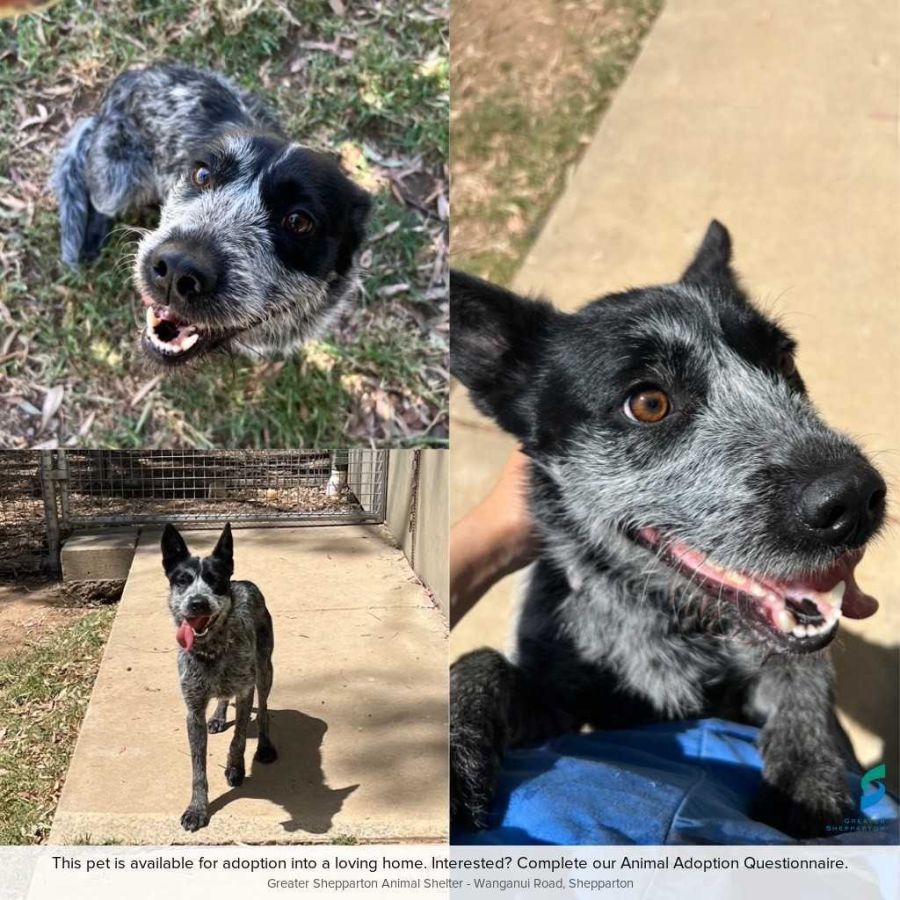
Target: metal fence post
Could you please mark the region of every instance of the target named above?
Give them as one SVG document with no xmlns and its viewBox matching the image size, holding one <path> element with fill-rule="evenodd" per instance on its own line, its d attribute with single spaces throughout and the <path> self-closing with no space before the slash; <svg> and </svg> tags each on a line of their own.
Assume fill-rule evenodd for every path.
<svg viewBox="0 0 900 900">
<path fill-rule="evenodd" d="M 70 527 L 69 523 L 70 519 L 69 477 L 67 451 L 63 449 L 57 451 L 57 461 L 56 470 L 52 475 L 58 486 L 59 516 L 59 525 L 62 533 L 67 533 Z"/>
<path fill-rule="evenodd" d="M 60 532 L 57 505 L 56 491 L 54 481 L 54 460 L 52 451 L 41 451 L 40 466 L 40 475 L 43 498 L 44 502 L 48 556 L 47 568 L 55 577 L 60 575 Z"/>
<path fill-rule="evenodd" d="M 377 473 L 380 474 L 380 487 L 379 506 L 377 512 L 378 524 L 384 524 L 387 520 L 387 509 L 389 466 L 388 450 L 379 450 L 375 451 L 378 455 Z M 373 480 L 377 480 L 373 474 Z"/>
</svg>

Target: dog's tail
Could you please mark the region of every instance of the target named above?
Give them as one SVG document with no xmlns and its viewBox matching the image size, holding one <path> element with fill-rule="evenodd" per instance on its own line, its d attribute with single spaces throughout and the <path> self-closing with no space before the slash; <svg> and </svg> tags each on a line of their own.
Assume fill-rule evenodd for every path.
<svg viewBox="0 0 900 900">
<path fill-rule="evenodd" d="M 85 175 L 87 155 L 90 149 L 95 123 L 94 117 L 77 119 L 56 159 L 50 185 L 58 199 L 60 228 L 60 251 L 62 260 L 68 265 L 75 266 L 83 259 L 91 210 L 91 202 Z"/>
</svg>

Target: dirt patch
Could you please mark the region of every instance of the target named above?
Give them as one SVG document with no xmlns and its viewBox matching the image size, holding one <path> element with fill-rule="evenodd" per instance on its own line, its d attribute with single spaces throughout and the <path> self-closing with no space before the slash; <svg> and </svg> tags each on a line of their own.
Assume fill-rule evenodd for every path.
<svg viewBox="0 0 900 900">
<path fill-rule="evenodd" d="M 88 610 L 84 607 L 73 606 L 68 603 L 58 583 L 37 583 L 30 585 L 0 585 L 0 659 L 9 658 L 43 641 L 57 630 L 83 617 Z"/>
</svg>

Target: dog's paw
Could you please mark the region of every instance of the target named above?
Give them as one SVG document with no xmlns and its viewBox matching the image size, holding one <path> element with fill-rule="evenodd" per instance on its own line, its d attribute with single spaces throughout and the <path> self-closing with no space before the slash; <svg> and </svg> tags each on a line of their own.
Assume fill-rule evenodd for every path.
<svg viewBox="0 0 900 900">
<path fill-rule="evenodd" d="M 208 825 L 210 818 L 208 809 L 189 806 L 182 815 L 181 820 L 181 825 L 183 829 L 190 832 L 194 832 Z"/>
<path fill-rule="evenodd" d="M 270 764 L 277 760 L 278 756 L 276 749 L 271 743 L 264 743 L 260 742 L 257 747 L 254 757 L 255 760 L 263 764 Z"/>
<path fill-rule="evenodd" d="M 774 784 L 764 780 L 753 810 L 754 818 L 772 826 L 798 840 L 804 840 L 831 835 L 839 831 L 845 818 L 853 814 L 852 799 L 841 775 L 833 778 L 823 777 L 801 777 L 785 785 Z"/>
<path fill-rule="evenodd" d="M 226 782 L 232 787 L 238 787 L 243 783 L 245 776 L 245 770 L 243 765 L 229 765 L 225 771 Z"/>
<path fill-rule="evenodd" d="M 227 722 L 225 718 L 213 717 L 209 719 L 207 727 L 210 734 L 214 734 L 224 732 L 227 727 Z"/>
</svg>

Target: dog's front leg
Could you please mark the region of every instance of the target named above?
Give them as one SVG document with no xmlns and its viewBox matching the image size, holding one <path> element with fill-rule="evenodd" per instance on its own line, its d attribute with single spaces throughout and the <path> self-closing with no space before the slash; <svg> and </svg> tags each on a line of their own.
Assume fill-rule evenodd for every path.
<svg viewBox="0 0 900 900">
<path fill-rule="evenodd" d="M 193 832 L 209 824 L 207 771 L 206 770 L 207 754 L 207 726 L 205 716 L 205 704 L 201 705 L 188 705 L 187 730 L 191 755 L 192 771 L 192 792 L 190 804 L 181 817 L 181 824 L 184 829 Z"/>
<path fill-rule="evenodd" d="M 233 738 L 229 748 L 227 764 L 225 773 L 228 784 L 233 787 L 240 786 L 244 780 L 245 772 L 245 765 L 244 761 L 247 733 L 251 713 L 253 696 L 253 686 L 248 691 L 237 695 L 236 700 L 235 728 Z"/>
<path fill-rule="evenodd" d="M 758 818 L 798 839 L 823 836 L 829 826 L 836 829 L 852 810 L 852 800 L 846 781 L 846 750 L 834 712 L 833 668 L 826 653 L 800 657 L 777 654 L 770 657 L 765 663 L 751 700 L 753 709 L 765 718 L 759 743 L 763 758 L 763 780 L 755 811 Z"/>
<path fill-rule="evenodd" d="M 486 827 L 501 762 L 506 750 L 517 744 L 539 740 L 564 731 L 572 726 L 565 715 L 542 702 L 524 672 L 496 650 L 485 648 L 464 655 L 452 665 L 450 676 L 450 792 L 451 818 L 455 822 L 480 828 Z"/>
</svg>

